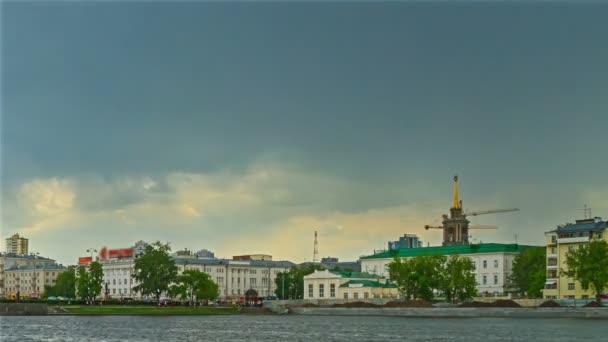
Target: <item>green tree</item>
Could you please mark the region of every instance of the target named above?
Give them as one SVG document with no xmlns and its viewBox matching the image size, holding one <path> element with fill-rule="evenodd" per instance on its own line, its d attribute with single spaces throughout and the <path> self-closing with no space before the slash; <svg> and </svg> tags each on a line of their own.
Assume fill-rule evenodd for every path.
<svg viewBox="0 0 608 342">
<path fill-rule="evenodd" d="M 476 295 L 476 287 L 477 285 L 474 272 L 474 265 L 470 258 L 455 255 L 450 257 L 449 257 L 442 267 L 440 283 L 440 290 L 442 290 L 447 300 L 453 302 L 457 300 L 463 301 L 471 298 Z"/>
<path fill-rule="evenodd" d="M 76 297 L 75 293 L 76 289 L 76 279 L 75 270 L 72 268 L 67 268 L 69 269 L 59 274 L 56 280 L 56 285 L 54 286 L 55 290 L 55 295 L 64 297 L 69 298 L 74 298 Z"/>
<path fill-rule="evenodd" d="M 431 256 L 418 256 L 406 259 L 396 258 L 388 265 L 389 271 L 389 277 L 397 286 L 401 294 L 407 299 L 414 299 L 433 300 L 433 291 L 440 288 L 443 265 L 446 259 L 445 256 L 433 255 Z"/>
<path fill-rule="evenodd" d="M 85 266 L 79 266 L 77 273 L 76 281 L 76 285 L 77 293 L 78 297 L 84 300 L 88 300 L 91 296 L 90 297 L 89 282 L 89 274 Z"/>
<path fill-rule="evenodd" d="M 102 266 L 99 262 L 95 261 L 89 265 L 89 273 L 88 277 L 89 283 L 89 289 L 90 293 L 89 294 L 93 300 L 99 296 L 102 290 L 103 276 L 103 270 Z"/>
<path fill-rule="evenodd" d="M 46 285 L 45 284 L 43 293 L 41 297 L 45 299 L 52 296 L 57 296 L 56 291 L 56 287 L 54 286 Z"/>
<path fill-rule="evenodd" d="M 275 295 L 282 299 L 304 299 L 304 276 L 311 274 L 316 270 L 325 270 L 325 268 L 320 265 L 310 264 L 302 267 L 296 266 L 292 267 L 287 271 L 278 273 L 275 279 Z"/>
<path fill-rule="evenodd" d="M 218 287 L 216 283 L 211 280 L 208 274 L 197 270 L 186 270 L 177 277 L 177 281 L 181 286 L 178 287 L 179 291 L 178 293 L 184 297 L 189 299 L 190 303 L 194 302 L 194 298 L 199 299 L 214 299 L 218 297 Z"/>
<path fill-rule="evenodd" d="M 132 289 L 144 295 L 153 295 L 158 302 L 162 293 L 168 291 L 171 284 L 177 280 L 177 267 L 174 260 L 170 257 L 169 253 L 171 250 L 169 244 L 163 244 L 158 241 L 154 243 L 147 245 L 144 252 L 135 259 L 134 272 L 133 277 L 139 284 Z"/>
<path fill-rule="evenodd" d="M 592 289 L 596 296 L 596 300 L 601 304 L 601 295 L 608 286 L 608 243 L 603 240 L 594 240 L 587 246 L 582 246 L 575 250 L 567 253 L 566 258 L 566 263 L 568 266 L 568 271 L 561 271 L 564 275 L 571 277 L 579 281 L 584 290 Z"/>
<path fill-rule="evenodd" d="M 510 282 L 520 295 L 526 295 L 531 298 L 541 298 L 546 279 L 546 248 L 542 247 L 537 248 L 530 248 L 523 251 L 523 252 L 516 256 L 513 262 L 513 272 L 510 278 Z"/>
</svg>

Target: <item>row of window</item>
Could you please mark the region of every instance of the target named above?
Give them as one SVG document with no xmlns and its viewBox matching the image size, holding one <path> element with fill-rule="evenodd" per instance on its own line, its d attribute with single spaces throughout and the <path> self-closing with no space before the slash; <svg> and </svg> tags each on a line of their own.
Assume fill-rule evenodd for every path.
<svg viewBox="0 0 608 342">
<path fill-rule="evenodd" d="M 11 274 L 13 278 L 18 276 L 21 277 L 21 276 L 26 277 L 37 277 L 35 276 L 41 277 L 43 276 L 42 272 L 27 272 L 19 273 L 15 272 L 15 273 L 7 273 L 8 277 L 11 277 Z M 44 273 L 48 278 L 49 274 L 54 277 L 56 272 L 49 272 L 48 271 Z"/>
<path fill-rule="evenodd" d="M 319 284 L 319 289 L 318 287 L 319 293 L 319 298 L 324 298 L 325 296 L 325 288 L 324 284 Z M 330 298 L 335 298 L 336 296 L 336 285 L 334 284 L 330 284 Z M 314 297 L 314 291 L 313 284 L 309 284 L 308 287 L 309 297 L 312 298 Z"/>
<path fill-rule="evenodd" d="M 482 277 L 482 283 L 483 285 L 487 285 L 487 277 L 488 276 L 484 275 Z M 494 283 L 495 285 L 498 284 L 498 275 L 494 275 Z"/>
</svg>

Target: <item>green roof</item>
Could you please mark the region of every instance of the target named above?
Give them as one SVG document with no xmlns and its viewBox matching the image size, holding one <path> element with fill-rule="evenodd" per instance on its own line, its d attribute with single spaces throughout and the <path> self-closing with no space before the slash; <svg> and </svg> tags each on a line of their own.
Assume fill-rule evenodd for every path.
<svg viewBox="0 0 608 342">
<path fill-rule="evenodd" d="M 539 247 L 537 246 L 533 246 L 513 244 L 485 243 L 480 244 L 458 245 L 444 246 L 430 247 L 410 248 L 387 251 L 368 256 L 363 257 L 360 259 L 381 259 L 399 257 L 412 257 L 426 255 L 458 255 L 473 254 L 496 253 L 504 252 L 505 253 L 521 253 L 524 249 Z"/>
<path fill-rule="evenodd" d="M 330 271 L 331 273 L 342 276 L 344 278 L 371 278 L 375 279 L 379 277 L 378 276 L 363 272 L 346 272 L 334 271 Z"/>
<path fill-rule="evenodd" d="M 377 281 L 367 280 L 351 280 L 339 286 L 345 288 L 349 287 L 350 284 L 361 284 L 363 288 L 364 287 L 383 288 L 396 288 L 397 286 L 391 283 L 384 283 L 384 284 Z"/>
</svg>

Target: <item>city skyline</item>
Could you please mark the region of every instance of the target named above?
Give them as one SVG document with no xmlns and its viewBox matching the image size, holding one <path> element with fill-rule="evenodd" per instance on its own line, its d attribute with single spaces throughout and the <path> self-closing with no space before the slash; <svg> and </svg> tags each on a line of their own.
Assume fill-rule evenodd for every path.
<svg viewBox="0 0 608 342">
<path fill-rule="evenodd" d="M 595 216 L 608 216 L 608 190 L 605 133 L 608 122 L 608 45 L 602 43 L 608 31 L 597 5 L 546 4 L 539 6 L 512 3 L 487 5 L 398 3 L 373 4 L 355 3 L 244 4 L 234 3 L 34 3 L 2 3 L 1 171 L 2 241 L 16 232 L 30 239 L 30 250 L 70 265 L 89 248 L 127 246 L 139 240 L 172 242 L 173 249 L 210 249 L 223 258 L 246 253 L 265 253 L 296 262 L 312 260 L 314 231 L 318 229 L 320 256 L 334 256 L 344 260 L 358 259 L 407 233 L 418 235 L 425 244 L 440 245 L 441 233 L 424 230 L 424 224 L 437 224 L 451 206 L 453 174 L 460 176 L 460 195 L 467 210 L 520 207 L 520 212 L 471 218 L 472 224 L 500 226 L 497 231 L 474 232 L 476 240 L 501 243 L 543 244 L 545 232 L 584 216 L 580 209 L 589 204 Z"/>
</svg>

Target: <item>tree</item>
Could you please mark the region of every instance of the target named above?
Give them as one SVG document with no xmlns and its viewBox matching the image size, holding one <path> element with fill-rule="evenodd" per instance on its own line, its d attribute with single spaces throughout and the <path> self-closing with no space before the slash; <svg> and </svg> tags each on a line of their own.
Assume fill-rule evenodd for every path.
<svg viewBox="0 0 608 342">
<path fill-rule="evenodd" d="M 440 288 L 443 292 L 447 300 L 453 302 L 457 300 L 463 301 L 471 298 L 476 295 L 476 282 L 473 263 L 470 258 L 456 255 L 449 257 L 442 267 L 442 274 L 440 282 Z"/>
<path fill-rule="evenodd" d="M 141 292 L 142 295 L 153 295 L 158 302 L 162 293 L 169 291 L 169 286 L 177 280 L 177 267 L 174 260 L 170 257 L 169 253 L 171 250 L 169 244 L 163 244 L 159 241 L 154 243 L 147 245 L 143 253 L 136 258 L 134 268 L 134 274 L 131 276 L 140 284 L 133 288 L 134 291 Z"/>
<path fill-rule="evenodd" d="M 566 258 L 566 263 L 568 266 L 568 271 L 562 271 L 562 274 L 575 279 L 579 281 L 584 290 L 592 289 L 595 293 L 597 302 L 601 304 L 601 296 L 603 292 L 608 286 L 608 243 L 603 240 L 594 240 L 587 246 L 582 246 L 575 250 L 567 253 Z"/>
<path fill-rule="evenodd" d="M 198 299 L 214 299 L 218 297 L 218 287 L 216 283 L 211 280 L 208 274 L 197 270 L 187 270 L 177 277 L 177 281 L 179 285 L 174 291 L 186 298 L 192 303 L 195 297 Z"/>
<path fill-rule="evenodd" d="M 73 268 L 69 268 L 69 269 L 59 274 L 56 280 L 55 291 L 55 295 L 62 296 L 68 298 L 75 298 L 76 282 L 75 270 Z"/>
<path fill-rule="evenodd" d="M 513 287 L 515 287 L 520 295 L 526 295 L 531 298 L 541 298 L 546 279 L 546 250 L 543 246 L 538 248 L 530 248 L 525 250 L 520 254 L 516 256 L 513 262 L 513 272 L 509 280 Z"/>
<path fill-rule="evenodd" d="M 84 300 L 88 300 L 90 298 L 89 281 L 89 274 L 85 266 L 80 266 L 77 272 L 76 285 L 77 293 L 78 297 Z"/>
<path fill-rule="evenodd" d="M 400 293 L 407 299 L 413 299 L 433 300 L 433 290 L 440 288 L 443 265 L 447 257 L 438 255 L 432 255 L 430 256 L 418 256 L 407 259 L 395 258 L 389 265 L 389 279 L 395 283 L 399 289 Z"/>
<path fill-rule="evenodd" d="M 93 261 L 89 266 L 89 273 L 88 277 L 89 281 L 89 289 L 90 293 L 89 293 L 93 300 L 99 296 L 102 290 L 103 276 L 103 270 L 102 265 L 97 261 Z"/>
</svg>

